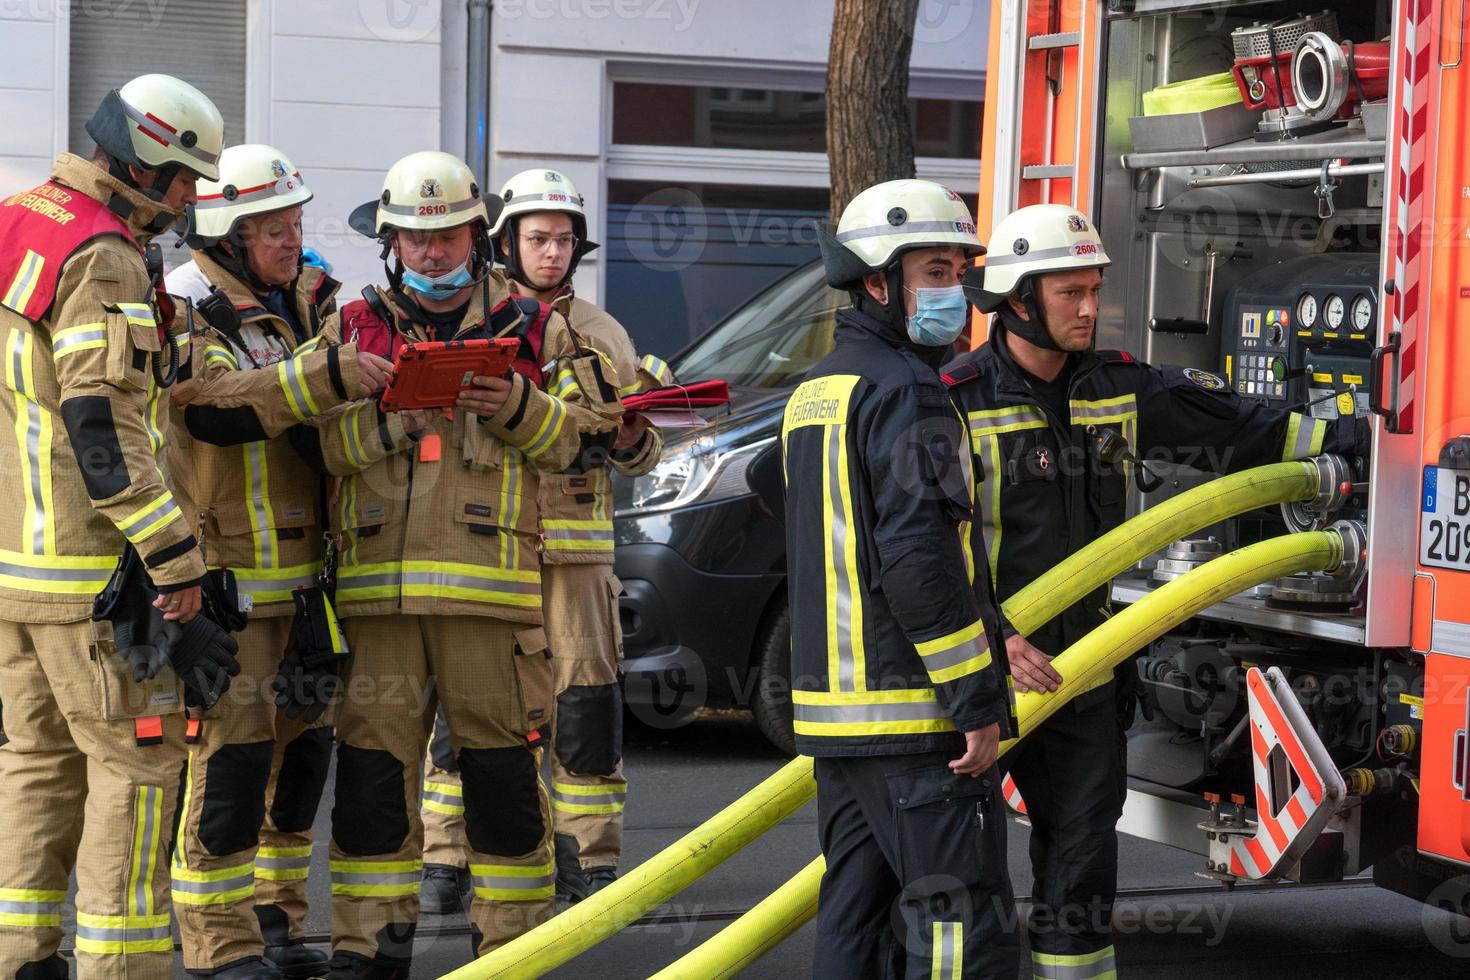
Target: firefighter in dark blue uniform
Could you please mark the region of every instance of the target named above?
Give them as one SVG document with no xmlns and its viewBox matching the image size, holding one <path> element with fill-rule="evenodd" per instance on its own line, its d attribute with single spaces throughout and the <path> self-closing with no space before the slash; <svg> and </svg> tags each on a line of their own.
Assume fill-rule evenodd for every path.
<svg viewBox="0 0 1470 980">
<path fill-rule="evenodd" d="M 1143 364 L 1124 352 L 1092 350 L 1103 270 L 1110 263 L 1092 223 L 1076 210 L 1058 204 L 1023 207 L 996 226 L 985 266 L 967 277 L 966 291 L 979 310 L 996 314 L 989 343 L 944 368 L 944 379 L 967 422 L 975 462 L 980 511 L 972 534 L 973 550 L 1003 601 L 1083 546 L 1123 522 L 1136 460 L 1155 459 L 1223 472 L 1332 452 L 1366 454 L 1366 425 L 1351 418 L 1324 421 L 1240 398 L 1222 378 L 1203 370 Z M 1054 715 L 1005 759 L 1032 821 L 1033 909 L 1028 925 L 1035 977 L 1086 980 L 1115 977 L 1110 917 L 1117 876 L 1116 826 L 1126 794 L 1126 737 L 1134 667 L 1130 663 Z M 1052 691 L 1061 679 L 1048 661 L 1105 621 L 1109 593 L 1106 584 L 1025 638 L 1003 623 L 1008 666 L 1018 691 Z"/>
<path fill-rule="evenodd" d="M 902 180 L 878 184 L 856 196 L 822 246 L 829 284 L 852 291 L 854 307 L 838 312 L 834 350 L 813 368 L 787 405 L 783 425 L 796 738 L 799 751 L 815 757 L 821 845 L 828 866 L 821 886 L 815 971 L 817 977 L 1015 977 L 1018 955 L 995 762 L 1001 723 L 1009 721 L 998 620 L 987 579 L 969 552 L 973 481 L 964 428 L 936 372 L 969 317 L 961 280 L 972 256 L 984 253 L 967 209 L 954 192 L 928 181 Z"/>
</svg>

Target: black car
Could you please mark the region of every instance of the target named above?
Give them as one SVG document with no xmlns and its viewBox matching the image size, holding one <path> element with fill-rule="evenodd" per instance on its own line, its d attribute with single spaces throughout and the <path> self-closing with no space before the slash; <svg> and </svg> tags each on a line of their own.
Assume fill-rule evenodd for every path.
<svg viewBox="0 0 1470 980">
<path fill-rule="evenodd" d="M 846 294 L 826 287 L 820 262 L 800 268 L 769 287 L 669 361 L 680 383 L 720 378 L 730 383 L 731 403 L 702 428 L 668 431 L 662 462 L 643 478 L 618 481 L 615 491 L 616 572 L 626 588 L 620 606 L 625 649 L 624 690 L 628 706 L 646 723 L 675 725 L 699 707 L 749 706 L 761 731 L 776 745 L 794 754 L 789 686 L 790 642 L 781 482 L 780 428 L 785 402 L 810 368 L 832 349 L 835 311 L 849 303 Z"/>
</svg>

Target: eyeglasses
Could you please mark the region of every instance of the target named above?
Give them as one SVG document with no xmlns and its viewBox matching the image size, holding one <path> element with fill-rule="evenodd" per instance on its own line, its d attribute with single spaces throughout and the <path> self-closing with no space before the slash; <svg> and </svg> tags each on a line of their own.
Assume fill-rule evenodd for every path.
<svg viewBox="0 0 1470 980">
<path fill-rule="evenodd" d="M 575 249 L 578 241 L 575 235 L 568 234 L 555 236 L 550 236 L 538 233 L 520 235 L 520 241 L 532 250 L 539 252 L 546 252 L 549 246 L 554 246 L 556 251 L 571 251 Z"/>
</svg>

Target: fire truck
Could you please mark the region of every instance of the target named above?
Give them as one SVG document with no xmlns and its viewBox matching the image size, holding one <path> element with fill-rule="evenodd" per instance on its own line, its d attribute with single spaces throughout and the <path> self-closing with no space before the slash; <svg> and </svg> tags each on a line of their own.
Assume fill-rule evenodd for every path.
<svg viewBox="0 0 1470 980">
<path fill-rule="evenodd" d="M 1464 0 L 1371 0 L 1324 9 L 1301 3 L 1180 0 L 995 0 L 992 7 L 978 221 L 982 240 L 999 217 L 1024 204 L 1066 203 L 1092 215 L 1114 264 L 1105 281 L 1097 345 L 1220 374 L 1243 396 L 1324 418 L 1353 414 L 1373 419 L 1372 459 L 1327 477 L 1339 487 L 1330 508 L 1295 502 L 1230 517 L 1168 546 L 1113 581 L 1112 602 L 1121 609 L 1215 557 L 1263 539 L 1344 519 L 1363 530 L 1352 574 L 1296 573 L 1220 601 L 1153 642 L 1137 657 L 1142 705 L 1129 734 L 1130 792 L 1121 831 L 1200 852 L 1208 877 L 1329 881 L 1371 870 L 1378 885 L 1448 909 L 1470 914 L 1470 707 L 1470 385 L 1456 378 L 1469 370 L 1470 285 L 1470 86 Z M 1132 492 L 1131 510 L 1142 514 L 1207 479 L 1188 468 L 1142 463 L 1162 486 L 1153 493 Z"/>
</svg>

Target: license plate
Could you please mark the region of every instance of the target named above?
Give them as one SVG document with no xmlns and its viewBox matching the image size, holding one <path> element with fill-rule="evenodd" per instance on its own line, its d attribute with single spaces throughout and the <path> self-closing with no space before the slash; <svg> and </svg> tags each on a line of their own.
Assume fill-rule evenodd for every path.
<svg viewBox="0 0 1470 980">
<path fill-rule="evenodd" d="M 1421 506 L 1420 565 L 1470 571 L 1470 471 L 1431 466 L 1425 466 Z"/>
</svg>

